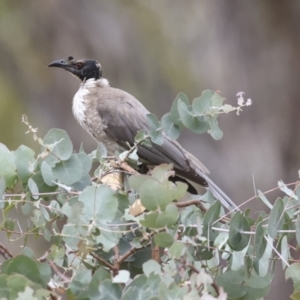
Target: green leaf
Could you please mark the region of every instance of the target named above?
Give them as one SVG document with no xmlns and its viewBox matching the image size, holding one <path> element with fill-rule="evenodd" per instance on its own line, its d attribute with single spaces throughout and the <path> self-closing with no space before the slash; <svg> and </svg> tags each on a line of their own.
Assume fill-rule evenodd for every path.
<svg viewBox="0 0 300 300">
<path fill-rule="evenodd" d="M 271 210 L 273 207 L 273 206 L 268 200 L 264 194 L 259 190 L 257 192 L 258 196 L 266 206 L 268 206 Z"/>
<path fill-rule="evenodd" d="M 125 287 L 121 300 L 132 300 L 134 299 L 139 300 L 150 299 L 148 300 L 156 299 L 152 297 L 158 296 L 158 291 L 161 281 L 162 281 L 161 276 L 153 274 L 150 274 L 148 278 L 144 275 L 138 275 L 134 278 L 130 284 Z M 161 298 L 164 299 L 166 298 Z"/>
<path fill-rule="evenodd" d="M 0 200 L 4 199 L 4 196 L 6 187 L 6 183 L 5 178 L 0 176 Z M 4 201 L 0 201 L 0 209 L 3 209 L 5 205 L 5 202 Z"/>
<path fill-rule="evenodd" d="M 151 273 L 159 275 L 162 275 L 162 272 L 160 264 L 156 261 L 152 259 L 150 260 L 149 260 L 143 264 L 143 272 L 148 278 Z"/>
<path fill-rule="evenodd" d="M 158 229 L 163 227 L 163 224 L 159 223 L 158 225 L 157 223 L 157 219 L 160 213 L 158 212 L 149 212 L 151 213 L 144 214 L 144 219 L 142 219 L 140 220 L 140 224 L 145 227 L 153 229 Z"/>
<path fill-rule="evenodd" d="M 268 222 L 268 231 L 269 235 L 273 238 L 275 238 L 277 234 L 277 231 L 282 229 L 284 221 L 284 204 L 281 198 L 277 198 L 277 199 L 271 211 L 270 216 Z"/>
<path fill-rule="evenodd" d="M 137 191 L 139 191 L 141 186 L 148 180 L 151 179 L 151 176 L 147 175 L 132 175 L 134 176 L 130 176 L 128 180 L 131 188 Z"/>
<path fill-rule="evenodd" d="M 219 201 L 216 201 L 208 210 L 205 214 L 203 221 L 203 235 L 209 239 L 210 240 L 214 240 L 217 236 L 219 233 L 212 230 L 211 228 L 213 223 L 218 219 L 219 219 L 221 209 L 221 205 Z M 217 224 L 213 225 L 217 227 Z"/>
<path fill-rule="evenodd" d="M 135 142 L 138 143 L 142 142 L 144 140 L 150 136 L 144 131 L 143 130 L 139 130 L 135 137 Z"/>
<path fill-rule="evenodd" d="M 1 165 L 0 172 L 0 176 L 4 178 L 5 178 L 7 188 L 8 187 L 10 187 L 14 185 L 16 181 L 17 177 L 14 155 L 13 154 L 4 144 L 0 143 L 0 167 Z"/>
<path fill-rule="evenodd" d="M 100 298 L 100 294 L 99 287 L 100 283 L 107 279 L 110 279 L 111 277 L 108 271 L 102 268 L 99 268 L 94 274 L 91 281 L 88 287 L 88 295 L 90 300 L 97 300 Z"/>
<path fill-rule="evenodd" d="M 281 240 L 280 247 L 282 259 L 281 260 L 282 266 L 284 270 L 288 265 L 287 264 L 289 260 L 289 248 L 287 240 L 287 236 L 285 235 L 284 235 Z"/>
<path fill-rule="evenodd" d="M 265 251 L 267 244 L 267 242 L 264 235 L 266 235 L 262 226 L 262 222 L 259 222 L 256 227 L 255 236 L 255 247 L 256 259 L 259 260 L 263 255 Z"/>
<path fill-rule="evenodd" d="M 246 257 L 245 257 L 247 253 L 248 247 L 247 247 L 240 251 L 233 251 L 230 258 L 230 268 L 237 271 L 241 269 L 245 264 Z"/>
<path fill-rule="evenodd" d="M 86 298 L 88 294 L 88 288 L 92 278 L 91 272 L 92 271 L 84 269 L 86 270 L 82 270 L 78 271 L 72 280 L 69 285 L 69 287 L 72 292 L 76 297 L 76 299 L 86 299 Z"/>
<path fill-rule="evenodd" d="M 51 166 L 45 161 L 43 161 L 40 168 L 41 174 L 45 183 L 49 186 L 53 186 L 57 185 L 55 183 L 56 178 L 53 174 Z"/>
<path fill-rule="evenodd" d="M 40 197 L 38 195 L 34 195 L 39 193 L 38 187 L 34 180 L 31 178 L 29 178 L 28 183 L 28 187 L 31 193 L 33 198 L 36 200 Z"/>
<path fill-rule="evenodd" d="M 47 264 L 43 264 L 42 263 L 43 267 L 40 266 L 41 263 L 39 263 L 28 257 L 23 255 L 19 255 L 3 263 L 1 270 L 1 273 L 4 273 L 8 275 L 16 273 L 19 274 L 23 275 L 30 280 L 41 285 L 46 288 L 48 283 L 50 279 L 50 272 L 42 268 L 48 268 L 50 267 L 45 265 Z M 43 271 L 41 274 L 41 270 Z M 48 275 L 45 274 L 48 273 Z M 46 280 L 47 282 L 44 281 Z"/>
<path fill-rule="evenodd" d="M 249 232 L 250 231 L 250 227 L 248 222 L 246 218 L 244 217 L 242 213 L 238 212 L 236 212 L 232 218 L 230 223 L 230 227 L 228 243 L 231 248 L 236 251 L 240 251 L 244 249 L 248 244 L 250 239 L 250 235 L 244 233 L 245 231 Z"/>
<path fill-rule="evenodd" d="M 189 129 L 193 132 L 198 134 L 206 132 L 209 128 L 208 123 L 204 121 L 204 117 L 199 117 L 193 116 L 193 115 L 189 108 L 185 103 L 180 100 L 178 102 L 178 110 L 181 120 L 185 127 Z"/>
<path fill-rule="evenodd" d="M 184 103 L 188 106 L 189 104 L 188 96 L 183 93 L 179 93 L 173 103 L 171 109 L 170 113 L 171 115 L 172 122 L 176 124 L 180 124 L 181 123 L 180 119 L 180 115 L 178 111 L 178 102 L 180 101 Z"/>
<path fill-rule="evenodd" d="M 164 129 L 164 132 L 172 139 L 177 139 L 184 128 L 184 127 L 179 118 L 175 123 L 171 114 L 172 113 L 168 113 L 164 115 L 161 120 L 161 123 Z"/>
<path fill-rule="evenodd" d="M 58 163 L 52 169 L 53 175 L 62 183 L 67 185 L 71 185 L 80 180 L 82 173 L 83 167 L 77 155 L 73 154 L 68 160 L 65 160 Z"/>
<path fill-rule="evenodd" d="M 50 266 L 46 263 L 37 262 L 37 264 L 39 271 L 40 278 L 43 282 L 43 286 L 46 287 L 49 282 L 51 278 L 51 270 Z"/>
<path fill-rule="evenodd" d="M 163 129 L 161 124 L 157 117 L 153 114 L 147 114 L 147 120 L 150 128 L 149 135 L 151 137 L 151 141 L 159 145 L 162 145 L 164 141 L 164 139 L 162 135 L 162 131 Z"/>
<path fill-rule="evenodd" d="M 287 185 L 281 180 L 279 181 L 278 182 L 278 186 L 282 192 L 283 191 L 289 198 L 295 198 L 293 199 L 299 200 L 297 196 L 295 195 L 294 191 L 287 187 Z"/>
<path fill-rule="evenodd" d="M 164 248 L 166 247 L 170 247 L 174 241 L 174 239 L 172 235 L 166 232 L 161 232 L 154 235 L 154 240 L 155 244 L 159 246 L 160 247 Z"/>
<path fill-rule="evenodd" d="M 295 226 L 296 232 L 296 240 L 299 246 L 300 244 L 300 218 L 299 214 L 298 214 Z"/>
<path fill-rule="evenodd" d="M 91 169 L 92 165 L 92 161 L 90 157 L 85 153 L 78 153 L 76 154 L 75 154 L 81 163 L 82 167 L 82 177 L 89 173 Z"/>
<path fill-rule="evenodd" d="M 52 129 L 48 131 L 43 140 L 43 142 L 47 147 L 47 148 L 50 152 L 48 156 L 45 159 L 49 165 L 53 166 L 60 161 L 64 161 L 69 159 L 71 156 L 73 152 L 73 145 L 66 131 L 59 129 Z"/>
<path fill-rule="evenodd" d="M 294 300 L 300 300 L 300 292 L 296 292 L 291 295 L 290 296 L 291 299 Z"/>
<path fill-rule="evenodd" d="M 99 185 L 97 186 L 92 186 L 88 187 L 81 193 L 79 197 L 79 201 L 83 203 L 84 205 L 82 216 L 83 221 L 89 224 L 89 221 L 93 221 L 97 224 L 105 223 L 113 221 L 116 215 L 118 208 L 118 199 L 116 194 L 114 190 L 109 187 L 105 185 Z"/>
<path fill-rule="evenodd" d="M 120 285 L 115 283 L 112 283 L 111 280 L 107 279 L 100 284 L 99 288 L 100 296 L 99 300 L 119 300 L 121 299 L 122 291 Z"/>
<path fill-rule="evenodd" d="M 97 146 L 96 156 L 98 160 L 102 159 L 102 158 L 107 156 L 107 150 L 103 143 L 101 142 L 99 142 Z"/>
<path fill-rule="evenodd" d="M 265 288 L 269 286 L 272 278 L 269 274 L 263 277 L 262 277 L 258 275 L 254 272 L 252 272 L 251 271 L 250 276 L 245 277 L 245 283 L 250 287 L 254 288 L 261 289 Z"/>
<path fill-rule="evenodd" d="M 292 279 L 294 287 L 294 290 L 300 290 L 300 264 L 298 263 L 293 263 L 286 269 L 285 274 L 285 278 L 286 280 L 290 278 Z"/>
<path fill-rule="evenodd" d="M 253 260 L 253 265 L 254 269 L 257 274 L 262 277 L 266 276 L 269 270 L 270 259 L 273 253 L 273 249 L 272 247 L 273 243 L 273 239 L 268 235 L 264 237 L 267 238 L 269 242 L 270 243 L 267 243 L 265 251 L 263 255 L 259 260 L 255 258 L 254 262 Z"/>
<path fill-rule="evenodd" d="M 26 146 L 22 145 L 14 152 L 16 169 L 17 169 L 17 174 L 19 178 L 22 183 L 27 183 L 28 179 L 33 175 L 35 158 L 34 159 L 35 152 L 31 149 Z"/>
<path fill-rule="evenodd" d="M 171 246 L 169 249 L 169 252 L 170 256 L 176 259 L 179 259 L 185 253 L 187 249 L 185 244 L 183 242 L 179 241 L 175 241 Z"/>
<path fill-rule="evenodd" d="M 215 92 L 214 93 L 211 98 L 211 106 L 220 107 L 222 106 L 225 99 L 225 98 L 222 97 L 219 93 Z M 208 91 L 209 93 L 209 90 Z"/>
<path fill-rule="evenodd" d="M 172 171 L 173 167 L 173 165 L 171 164 L 163 164 L 156 166 L 151 172 L 151 177 L 156 179 L 160 182 L 162 182 L 168 180 L 169 177 L 174 174 L 174 171 Z"/>
<path fill-rule="evenodd" d="M 34 182 L 36 185 L 38 192 L 39 193 L 46 193 L 55 191 L 57 188 L 57 186 L 50 186 L 46 184 L 44 180 L 40 171 L 39 171 L 30 178 L 30 180 L 34 181 Z"/>
<path fill-rule="evenodd" d="M 177 206 L 173 203 L 171 203 L 166 206 L 165 211 L 160 212 L 156 220 L 156 224 L 157 228 L 168 227 L 172 227 L 176 222 L 178 218 L 178 214 L 179 215 Z"/>
<path fill-rule="evenodd" d="M 223 133 L 221 129 L 219 127 L 218 122 L 216 118 L 217 117 L 209 117 L 207 118 L 210 129 L 209 128 L 208 132 L 215 140 L 219 140 L 223 137 Z"/>
<path fill-rule="evenodd" d="M 194 99 L 192 105 L 194 113 L 195 113 L 199 116 L 203 115 L 208 108 L 209 108 L 211 103 L 211 99 L 215 93 L 214 91 L 210 90 L 206 90 L 202 92 L 201 97 Z"/>
<path fill-rule="evenodd" d="M 238 299 L 242 298 L 247 292 L 247 288 L 248 287 L 243 284 L 244 280 L 244 277 L 237 271 L 230 270 L 216 277 L 216 281 L 217 285 L 222 286 L 227 294 L 229 298 Z"/>
<path fill-rule="evenodd" d="M 80 234 L 79 235 L 79 230 L 75 224 L 72 224 L 68 223 L 66 224 L 65 224 L 61 232 L 61 234 L 63 238 L 64 241 L 69 248 L 76 250 L 78 250 L 78 245 L 81 240 L 81 238 L 80 240 L 81 235 L 85 235 L 85 233 L 82 229 L 80 232 Z"/>
<path fill-rule="evenodd" d="M 163 210 L 166 206 L 174 200 L 175 200 L 172 196 L 170 192 L 164 185 L 157 181 L 152 179 L 148 179 L 140 188 L 140 195 L 142 204 L 149 210 L 152 211 L 157 209 L 160 208 Z"/>
</svg>

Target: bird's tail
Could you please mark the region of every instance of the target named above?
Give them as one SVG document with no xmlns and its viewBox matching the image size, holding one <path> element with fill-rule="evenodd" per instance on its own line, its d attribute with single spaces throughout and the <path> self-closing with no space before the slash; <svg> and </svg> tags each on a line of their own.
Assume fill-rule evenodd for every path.
<svg viewBox="0 0 300 300">
<path fill-rule="evenodd" d="M 232 209 L 237 210 L 235 211 L 240 211 L 239 207 L 231 200 L 229 196 L 224 193 L 206 174 L 204 176 L 202 175 L 207 182 L 208 183 L 208 187 L 209 189 L 217 200 L 219 200 L 224 207 L 229 210 Z"/>
</svg>

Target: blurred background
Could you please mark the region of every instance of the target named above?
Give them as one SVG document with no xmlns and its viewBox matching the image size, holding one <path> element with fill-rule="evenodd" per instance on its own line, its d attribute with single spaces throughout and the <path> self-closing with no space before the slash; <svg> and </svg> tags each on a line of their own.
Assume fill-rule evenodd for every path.
<svg viewBox="0 0 300 300">
<path fill-rule="evenodd" d="M 123 89 L 137 97 L 148 109 L 160 117 L 169 110 L 178 92 L 185 92 L 191 100 L 199 96 L 204 89 L 220 90 L 228 104 L 236 105 L 236 93 L 242 90 L 246 93 L 245 97 L 253 99 L 253 105 L 244 109 L 239 117 L 233 113 L 221 116 L 219 121 L 225 137 L 220 141 L 215 141 L 207 135 L 195 135 L 184 131 L 179 141 L 209 168 L 212 177 L 237 203 L 241 203 L 254 195 L 253 176 L 257 188 L 263 191 L 276 187 L 279 178 L 287 183 L 297 181 L 299 168 L 300 120 L 299 116 L 300 74 L 300 1 L 245 1 L 191 0 L 187 1 L 173 0 L 149 1 L 144 0 L 118 1 L 89 1 L 67 0 L 62 1 L 1 0 L 0 7 L 0 141 L 13 150 L 22 143 L 39 151 L 39 147 L 33 140 L 31 135 L 26 135 L 27 127 L 21 123 L 21 114 L 27 114 L 32 127 L 38 127 L 38 133 L 41 138 L 52 128 L 62 128 L 68 132 L 77 150 L 82 142 L 86 151 L 94 150 L 97 144 L 78 125 L 72 115 L 72 99 L 79 86 L 79 81 L 63 71 L 46 67 L 52 61 L 72 55 L 76 58 L 94 58 L 102 64 L 103 74 L 113 86 Z M 274 283 L 270 299 L 285 299 L 291 291 L 280 273 Z M 265 207 L 256 199 L 247 206 L 255 210 L 261 210 Z M 269 195 L 270 201 L 275 201 L 275 196 Z"/>
</svg>

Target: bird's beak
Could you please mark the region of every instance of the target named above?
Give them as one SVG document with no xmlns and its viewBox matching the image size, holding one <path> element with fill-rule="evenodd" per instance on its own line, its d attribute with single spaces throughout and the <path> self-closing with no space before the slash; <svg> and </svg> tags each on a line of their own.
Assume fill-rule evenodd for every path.
<svg viewBox="0 0 300 300">
<path fill-rule="evenodd" d="M 70 61 L 70 60 L 61 59 L 59 60 L 54 61 L 47 66 L 49 67 L 56 67 L 60 68 L 67 69 L 71 66 Z"/>
</svg>

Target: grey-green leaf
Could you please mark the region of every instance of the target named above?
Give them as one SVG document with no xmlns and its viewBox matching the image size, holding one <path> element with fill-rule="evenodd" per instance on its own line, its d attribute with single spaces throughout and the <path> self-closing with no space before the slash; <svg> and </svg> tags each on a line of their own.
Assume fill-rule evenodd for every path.
<svg viewBox="0 0 300 300">
<path fill-rule="evenodd" d="M 165 132 L 171 139 L 177 139 L 182 131 L 184 127 L 181 122 L 180 123 L 178 119 L 178 124 L 174 122 L 172 117 L 171 114 L 172 113 L 167 113 L 162 117 L 161 122 Z"/>
<path fill-rule="evenodd" d="M 169 247 L 173 244 L 174 240 L 173 236 L 170 234 L 166 232 L 162 232 L 158 233 L 154 236 L 154 240 L 155 244 L 162 248 Z"/>
<path fill-rule="evenodd" d="M 221 209 L 221 205 L 219 201 L 216 201 L 208 210 L 205 215 L 203 221 L 203 235 L 211 240 L 214 240 L 218 234 L 218 233 L 212 230 L 212 224 L 219 218 Z"/>
<path fill-rule="evenodd" d="M 194 113 L 200 116 L 203 115 L 210 105 L 211 103 L 211 99 L 213 96 L 215 92 L 211 90 L 206 90 L 202 92 L 201 97 L 194 99 L 192 105 Z"/>
<path fill-rule="evenodd" d="M 97 186 L 92 186 L 88 187 L 81 193 L 79 197 L 79 201 L 83 203 L 84 205 L 82 217 L 86 222 L 93 221 L 97 224 L 102 223 L 112 222 L 116 215 L 118 208 L 118 199 L 116 193 L 109 187 L 105 185 L 101 185 Z"/>
<path fill-rule="evenodd" d="M 254 238 L 255 243 L 255 247 L 256 259 L 259 260 L 263 255 L 265 251 L 267 244 L 267 242 L 264 235 L 265 234 L 264 230 L 262 226 L 262 222 L 259 222 L 256 227 L 255 236 L 255 240 Z"/>
<path fill-rule="evenodd" d="M 62 161 L 56 164 L 52 169 L 53 175 L 62 183 L 67 185 L 71 185 L 76 182 L 79 181 L 82 176 L 82 173 L 83 167 L 77 155 L 73 154 L 68 160 Z"/>
<path fill-rule="evenodd" d="M 277 199 L 271 211 L 270 216 L 268 222 L 268 229 L 269 235 L 273 238 L 275 238 L 277 234 L 277 231 L 282 229 L 284 221 L 284 204 L 281 198 L 277 198 Z"/>
<path fill-rule="evenodd" d="M 15 184 L 17 177 L 17 173 L 16 169 L 14 156 L 13 154 L 4 144 L 0 143 L 0 167 L 1 165 L 0 172 L 0 176 L 4 177 L 6 182 L 6 186 L 9 187 L 13 186 Z"/>
<path fill-rule="evenodd" d="M 45 158 L 48 164 L 52 166 L 56 163 L 60 161 L 64 161 L 69 159 L 71 157 L 73 150 L 73 145 L 66 131 L 59 129 L 51 129 L 45 136 L 43 140 L 43 143 L 48 146 L 47 147 L 51 153 Z"/>
<path fill-rule="evenodd" d="M 17 174 L 22 183 L 26 183 L 30 176 L 33 175 L 35 158 L 34 159 L 35 152 L 27 146 L 21 145 L 14 153 L 17 172 Z"/>
<path fill-rule="evenodd" d="M 230 223 L 230 227 L 228 243 L 232 249 L 236 251 L 240 251 L 244 249 L 248 244 L 250 239 L 250 235 L 243 232 L 249 232 L 250 230 L 250 226 L 247 220 L 243 215 L 241 212 L 236 212 L 234 216 L 232 218 Z"/>
</svg>

